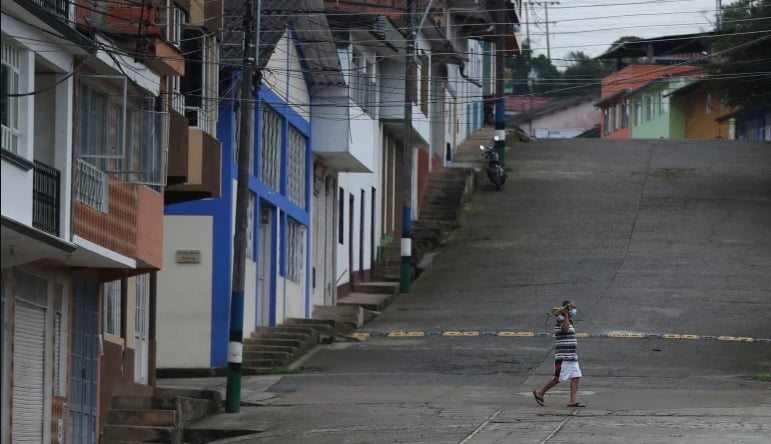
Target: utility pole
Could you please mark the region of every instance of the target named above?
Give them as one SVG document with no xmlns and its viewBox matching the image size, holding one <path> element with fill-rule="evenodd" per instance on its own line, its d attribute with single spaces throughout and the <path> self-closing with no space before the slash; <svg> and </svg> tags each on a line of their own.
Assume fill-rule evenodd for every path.
<svg viewBox="0 0 771 444">
<path fill-rule="evenodd" d="M 506 28 L 504 25 L 506 22 L 505 0 L 499 0 L 497 3 L 497 11 L 494 15 L 495 19 L 496 50 L 495 53 L 495 74 L 496 78 L 495 89 L 495 139 L 494 148 L 499 157 L 500 164 L 505 167 L 505 145 L 506 141 L 505 120 L 505 107 L 504 96 L 505 92 L 504 75 L 505 40 Z"/>
<path fill-rule="evenodd" d="M 405 60 L 404 120 L 404 127 L 403 131 L 404 143 L 402 155 L 402 228 L 400 248 L 401 255 L 400 272 L 400 292 L 405 293 L 410 293 L 412 278 L 411 214 L 412 192 L 413 147 L 412 126 L 412 88 L 415 80 L 414 71 L 415 42 L 416 36 L 414 21 L 413 0 L 405 0 L 405 13 L 407 17 L 409 30 L 406 43 Z"/>
<path fill-rule="evenodd" d="M 237 162 L 238 166 L 232 279 L 232 288 L 230 310 L 227 381 L 226 390 L 226 413 L 236 413 L 240 411 L 241 397 L 241 383 L 243 352 L 243 328 L 245 272 L 249 193 L 248 183 L 251 154 L 254 144 L 253 130 L 255 101 L 253 88 L 259 85 L 260 75 L 256 76 L 258 81 L 255 85 L 255 66 L 259 63 L 259 35 L 261 12 L 261 0 L 257 0 L 257 12 L 256 41 L 253 9 L 254 5 L 253 0 L 247 0 L 246 15 L 244 19 L 244 52 L 239 107 L 240 128 L 238 142 Z"/>
<path fill-rule="evenodd" d="M 548 5 L 558 5 L 561 3 L 558 1 L 545 1 L 543 2 L 533 2 L 533 4 L 538 5 L 543 5 L 545 10 L 546 37 L 547 47 L 547 58 L 551 60 L 550 53 L 550 45 L 549 26 Z"/>
</svg>

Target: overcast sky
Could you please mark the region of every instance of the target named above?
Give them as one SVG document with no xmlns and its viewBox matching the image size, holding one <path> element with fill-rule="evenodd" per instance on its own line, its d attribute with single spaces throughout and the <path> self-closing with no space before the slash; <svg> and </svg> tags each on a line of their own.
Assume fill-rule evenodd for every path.
<svg viewBox="0 0 771 444">
<path fill-rule="evenodd" d="M 548 2 L 549 31 L 552 60 L 556 66 L 564 66 L 565 62 L 557 59 L 566 59 L 570 51 L 581 51 L 593 57 L 605 52 L 618 37 L 632 35 L 644 38 L 707 31 L 714 28 L 716 0 L 560 0 L 557 5 L 552 1 Z M 527 12 L 523 12 L 523 26 L 520 31 L 521 40 L 526 39 L 527 29 L 524 23 L 529 22 L 530 34 L 536 54 L 547 54 L 547 47 L 545 18 L 546 14 L 543 2 L 531 2 L 525 0 Z M 731 4 L 732 0 L 723 0 L 724 5 Z"/>
</svg>

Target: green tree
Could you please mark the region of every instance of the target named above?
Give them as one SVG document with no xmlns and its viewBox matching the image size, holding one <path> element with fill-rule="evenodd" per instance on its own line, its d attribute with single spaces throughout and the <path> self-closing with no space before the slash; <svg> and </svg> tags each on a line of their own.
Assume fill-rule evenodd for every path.
<svg viewBox="0 0 771 444">
<path fill-rule="evenodd" d="M 580 50 L 576 52 L 571 52 L 566 56 L 571 62 L 567 69 L 563 73 L 564 84 L 563 86 L 565 95 L 585 94 L 600 91 L 601 79 L 612 72 L 612 65 L 608 65 L 605 61 L 591 58 Z"/>
<path fill-rule="evenodd" d="M 771 55 L 771 0 L 739 0 L 729 5 L 723 6 L 720 35 L 713 40 L 712 49 L 714 56 L 706 65 L 706 70 L 714 77 L 730 105 L 748 109 L 758 105 L 771 103 L 771 76 L 769 70 Z"/>
</svg>

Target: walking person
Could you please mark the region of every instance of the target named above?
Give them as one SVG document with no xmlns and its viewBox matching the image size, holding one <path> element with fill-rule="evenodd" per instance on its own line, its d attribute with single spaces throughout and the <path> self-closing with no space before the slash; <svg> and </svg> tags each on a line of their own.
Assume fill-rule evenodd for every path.
<svg viewBox="0 0 771 444">
<path fill-rule="evenodd" d="M 561 305 L 562 309 L 557 313 L 555 324 L 555 369 L 553 378 L 541 388 L 532 392 L 537 403 L 541 406 L 545 405 L 544 399 L 545 393 L 562 381 L 570 381 L 570 399 L 567 407 L 585 407 L 585 404 L 578 402 L 577 395 L 579 381 L 582 375 L 578 362 L 576 333 L 572 319 L 577 315 L 576 303 L 572 301 L 565 301 Z"/>
</svg>

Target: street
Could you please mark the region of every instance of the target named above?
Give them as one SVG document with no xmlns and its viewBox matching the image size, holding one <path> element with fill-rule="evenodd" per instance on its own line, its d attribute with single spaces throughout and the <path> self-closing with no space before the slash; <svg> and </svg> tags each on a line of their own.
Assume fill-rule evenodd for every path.
<svg viewBox="0 0 771 444">
<path fill-rule="evenodd" d="M 296 374 L 271 377 L 264 406 L 245 406 L 235 420 L 262 433 L 229 442 L 272 443 L 665 443 L 766 443 L 771 435 L 771 382 L 756 379 L 771 370 L 771 145 L 735 142 L 571 139 L 521 143 L 507 153 L 509 179 L 500 193 L 485 184 L 475 190 L 464 225 L 440 251 L 432 266 L 414 283 L 411 294 L 401 294 L 380 316 L 360 329 L 361 342 L 340 342 L 319 348 Z M 560 384 L 545 396 L 546 407 L 537 406 L 530 392 L 548 381 L 553 369 L 553 320 L 545 313 L 567 299 L 577 302 L 578 353 L 584 377 L 580 380 L 579 399 L 587 408 L 567 408 L 568 384 Z"/>
</svg>

